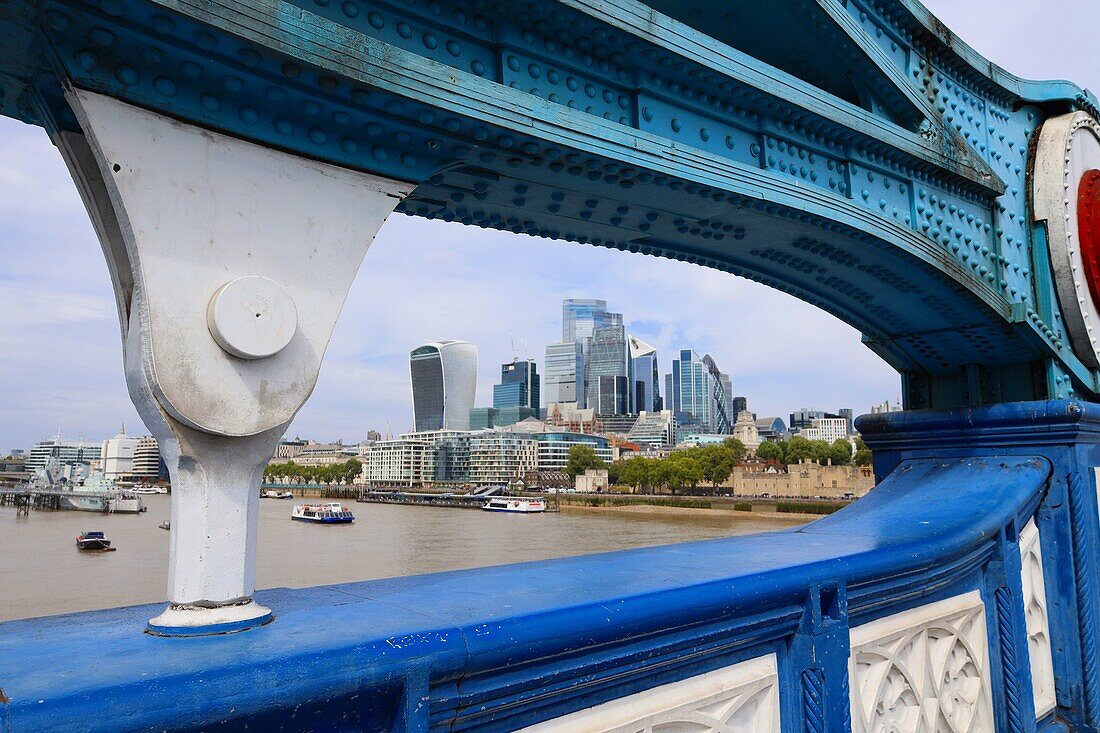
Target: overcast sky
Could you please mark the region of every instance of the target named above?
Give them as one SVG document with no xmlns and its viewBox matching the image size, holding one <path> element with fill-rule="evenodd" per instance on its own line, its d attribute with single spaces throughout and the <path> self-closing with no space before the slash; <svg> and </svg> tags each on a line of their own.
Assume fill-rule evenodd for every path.
<svg viewBox="0 0 1100 733">
<path fill-rule="evenodd" d="M 860 343 L 859 333 L 819 310 L 760 285 L 688 264 L 394 215 L 383 228 L 365 260 L 336 329 L 315 391 L 289 432 L 322 440 L 358 441 L 371 429 L 399 433 L 412 427 L 407 354 L 420 341 L 439 338 L 465 339 L 479 345 L 478 405 L 489 404 L 501 363 L 511 359 L 513 338 L 519 355 L 535 358 L 542 367 L 544 345 L 560 337 L 561 299 L 572 297 L 604 298 L 613 311 L 622 312 L 630 332 L 659 348 L 662 373 L 669 371 L 671 354 L 683 346 L 711 353 L 755 413 L 784 416 L 803 406 L 866 412 L 871 404 L 900 397 L 900 378 Z M 128 398 L 123 376 L 117 317 L 103 258 L 80 200 L 60 158 L 42 130 L 0 118 L 0 453 L 62 433 L 64 437 L 98 439 L 113 435 L 124 420 L 131 434 L 145 433 Z M 1070 78 L 1083 86 L 1100 87 L 1100 55 L 1094 52 L 1094 36 L 1100 17 L 1095 1 L 931 0 L 927 3 L 962 39 L 1011 72 L 1031 78 Z"/>
</svg>

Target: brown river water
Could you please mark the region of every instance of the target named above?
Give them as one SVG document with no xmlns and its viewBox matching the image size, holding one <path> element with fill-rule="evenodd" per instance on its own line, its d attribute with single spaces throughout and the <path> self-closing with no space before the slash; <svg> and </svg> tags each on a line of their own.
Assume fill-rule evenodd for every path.
<svg viewBox="0 0 1100 733">
<path fill-rule="evenodd" d="M 257 582 L 258 588 L 311 586 L 543 559 L 746 534 L 795 526 L 803 520 L 767 518 L 728 512 L 644 513 L 595 510 L 529 515 L 501 514 L 468 509 L 351 503 L 356 519 L 355 524 L 323 526 L 291 521 L 290 512 L 297 500 L 260 500 Z M 141 515 L 107 515 L 70 511 L 31 511 L 30 516 L 17 516 L 14 507 L 0 507 L 0 621 L 165 600 L 166 592 L 169 532 L 157 526 L 170 518 L 170 496 L 142 496 L 149 510 Z M 107 553 L 80 553 L 75 546 L 75 536 L 85 530 L 104 530 L 118 551 Z"/>
</svg>

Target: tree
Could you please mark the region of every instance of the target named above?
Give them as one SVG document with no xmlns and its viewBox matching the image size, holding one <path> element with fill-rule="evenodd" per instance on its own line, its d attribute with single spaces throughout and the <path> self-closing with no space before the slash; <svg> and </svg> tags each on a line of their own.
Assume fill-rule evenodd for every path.
<svg viewBox="0 0 1100 733">
<path fill-rule="evenodd" d="M 825 440 L 810 440 L 811 450 L 811 458 L 820 465 L 825 465 L 831 457 L 831 447 Z"/>
<path fill-rule="evenodd" d="M 675 493 L 679 490 L 688 487 L 694 489 L 699 482 L 704 479 L 702 465 L 693 451 L 677 451 L 661 462 L 667 466 L 666 475 L 669 488 Z"/>
<path fill-rule="evenodd" d="M 609 486 L 613 486 L 619 484 L 621 480 L 621 472 L 623 464 L 621 461 L 616 463 L 607 464 L 608 476 L 608 482 Z"/>
<path fill-rule="evenodd" d="M 650 484 L 654 490 L 662 488 L 667 488 L 674 491 L 672 483 L 672 462 L 670 457 L 665 459 L 653 459 L 648 468 L 649 470 L 648 477 Z"/>
<path fill-rule="evenodd" d="M 643 487 L 650 485 L 652 480 L 652 465 L 653 461 L 640 457 L 633 457 L 621 463 L 619 473 L 619 481 L 634 488 L 635 490 L 639 490 Z"/>
<path fill-rule="evenodd" d="M 709 445 L 694 449 L 695 457 L 699 462 L 703 479 L 710 483 L 715 493 L 719 484 L 727 480 L 739 459 L 738 453 L 734 446 L 730 445 L 731 441 L 740 447 L 740 457 L 743 458 L 745 451 L 743 444 L 735 439 L 729 439 L 719 445 Z"/>
<path fill-rule="evenodd" d="M 851 462 L 852 456 L 852 445 L 847 439 L 837 439 L 830 447 L 829 456 L 833 465 L 847 465 Z"/>
<path fill-rule="evenodd" d="M 344 483 L 349 484 L 353 483 L 358 479 L 362 472 L 362 463 L 357 459 L 352 458 L 345 462 L 342 476 Z"/>
<path fill-rule="evenodd" d="M 786 447 L 785 455 L 787 463 L 797 463 L 805 459 L 809 459 L 813 457 L 813 449 L 811 441 L 801 436 L 793 436 Z"/>
<path fill-rule="evenodd" d="M 858 437 L 855 440 L 855 452 L 852 458 L 852 464 L 859 467 L 872 465 L 872 452 L 865 443 L 862 438 Z"/>
<path fill-rule="evenodd" d="M 732 437 L 725 439 L 721 445 L 732 452 L 735 464 L 738 464 L 743 461 L 747 454 L 747 449 L 743 442 L 736 438 Z"/>
<path fill-rule="evenodd" d="M 784 452 L 782 444 L 775 442 L 767 441 L 762 443 L 758 447 L 755 452 L 756 457 L 762 460 L 783 462 L 784 458 Z"/>
<path fill-rule="evenodd" d="M 604 468 L 606 465 L 597 455 L 594 448 L 588 445 L 579 444 L 572 446 L 569 450 L 566 471 L 574 478 L 589 469 L 593 469 Z"/>
</svg>

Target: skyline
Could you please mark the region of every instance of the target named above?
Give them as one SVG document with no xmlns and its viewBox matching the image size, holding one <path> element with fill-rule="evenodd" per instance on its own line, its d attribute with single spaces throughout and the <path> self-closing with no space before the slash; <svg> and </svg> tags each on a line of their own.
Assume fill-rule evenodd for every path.
<svg viewBox="0 0 1100 733">
<path fill-rule="evenodd" d="M 815 308 L 760 285 L 684 263 L 395 215 L 383 228 L 365 260 L 337 326 L 315 391 L 287 432 L 325 439 L 358 440 L 370 429 L 399 434 L 413 425 L 406 355 L 415 344 L 445 338 L 469 340 L 480 347 L 477 404 L 489 404 L 501 364 L 511 359 L 510 333 L 523 340 L 527 355 L 542 364 L 543 349 L 560 334 L 560 301 L 565 298 L 600 298 L 631 320 L 631 333 L 658 348 L 663 376 L 680 347 L 710 353 L 732 377 L 734 394 L 748 396 L 750 409 L 761 415 L 781 415 L 805 406 L 866 408 L 900 394 L 900 377 L 859 343 L 859 333 Z M 110 436 L 121 420 L 135 427 L 140 423 L 125 389 L 117 320 L 105 263 L 74 186 L 43 130 L 0 119 L 0 301 L 5 313 L 0 335 L 7 346 L 0 358 L 0 451 L 28 447 L 60 431 L 71 438 Z M 980 52 L 1013 73 L 1035 78 L 1069 77 L 1085 87 L 1100 84 L 1100 60 L 1088 55 L 1087 25 L 1072 22 L 1088 5 L 1083 2 L 1060 3 L 1061 11 L 981 0 L 960 8 L 943 0 L 927 5 Z M 1052 50 L 1021 55 L 1020 48 Z"/>
</svg>

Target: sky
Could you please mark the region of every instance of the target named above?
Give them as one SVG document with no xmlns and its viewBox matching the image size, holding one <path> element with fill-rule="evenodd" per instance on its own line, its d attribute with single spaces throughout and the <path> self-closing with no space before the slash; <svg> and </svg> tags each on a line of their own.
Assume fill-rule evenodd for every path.
<svg viewBox="0 0 1100 733">
<path fill-rule="evenodd" d="M 443 338 L 465 339 L 479 346 L 478 406 L 491 404 L 492 385 L 498 381 L 500 365 L 516 354 L 542 363 L 546 344 L 560 339 L 562 298 L 603 298 L 612 311 L 623 313 L 629 332 L 659 348 L 662 374 L 670 370 L 672 354 L 683 347 L 712 355 L 722 370 L 731 374 L 734 394 L 747 396 L 750 409 L 762 416 L 782 416 L 803 407 L 867 411 L 872 404 L 900 398 L 900 377 L 860 343 L 859 332 L 816 308 L 761 285 L 694 265 L 598 248 L 393 215 L 383 227 L 367 255 L 335 329 L 315 391 L 293 422 L 288 435 L 356 443 L 371 429 L 397 434 L 412 428 L 407 352 L 421 342 Z M 0 454 L 58 435 L 98 440 L 115 434 L 123 421 L 132 435 L 145 433 L 125 388 L 118 320 L 104 260 L 85 211 L 62 161 L 42 130 L 0 118 L 0 385 Z M 1100 55 L 1092 51 L 1099 13 L 1094 0 L 927 0 L 928 7 L 973 48 L 1011 72 L 1028 78 L 1069 78 L 1083 86 L 1100 89 Z"/>
</svg>

